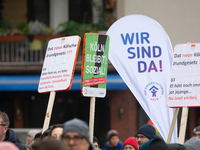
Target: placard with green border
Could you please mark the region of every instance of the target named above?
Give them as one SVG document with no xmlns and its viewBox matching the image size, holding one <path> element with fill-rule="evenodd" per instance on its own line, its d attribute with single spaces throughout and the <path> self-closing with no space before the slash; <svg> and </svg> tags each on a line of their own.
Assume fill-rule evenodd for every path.
<svg viewBox="0 0 200 150">
<path fill-rule="evenodd" d="M 87 32 L 84 36 L 83 50 L 82 61 L 82 75 L 81 82 L 82 80 L 81 88 L 81 92 L 83 96 L 90 97 L 101 97 L 101 98 L 105 97 L 106 93 L 107 73 L 108 61 L 109 41 L 109 36 L 104 34 L 88 33 Z"/>
</svg>

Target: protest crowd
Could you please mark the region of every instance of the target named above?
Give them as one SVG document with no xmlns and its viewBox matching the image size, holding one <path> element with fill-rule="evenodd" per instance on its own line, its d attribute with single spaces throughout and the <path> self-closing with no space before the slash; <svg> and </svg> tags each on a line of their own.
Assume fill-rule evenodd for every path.
<svg viewBox="0 0 200 150">
<path fill-rule="evenodd" d="M 48 129 L 43 132 L 36 130 L 30 130 L 27 135 L 26 143 L 21 143 L 17 142 L 15 134 L 13 130 L 9 129 L 9 119 L 8 115 L 4 112 L 0 111 L 0 131 L 1 129 L 0 136 L 0 150 L 102 150 L 162 150 L 200 150 L 200 126 L 196 127 L 193 131 L 193 136 L 183 144 L 176 143 L 172 143 L 168 144 L 160 136 L 156 135 L 156 130 L 153 125 L 146 124 L 139 128 L 136 134 L 131 137 L 127 137 L 126 141 L 120 141 L 120 134 L 116 130 L 112 130 L 108 131 L 107 136 L 107 140 L 104 145 L 105 146 L 100 146 L 98 139 L 98 137 L 93 136 L 93 142 L 90 141 L 89 129 L 88 124 L 84 121 L 76 118 L 69 120 L 62 124 L 57 124 L 51 125 Z"/>
<path fill-rule="evenodd" d="M 77 91 L 81 83 L 81 96 L 91 98 L 91 108 L 95 108 L 95 98 L 105 98 L 107 89 L 110 90 L 106 106 L 100 109 L 108 108 L 113 112 L 108 115 L 106 110 L 102 115 L 102 128 L 105 124 L 106 140 L 91 131 L 86 121 L 76 118 L 69 120 L 64 117 L 74 109 L 74 115 L 68 115 L 78 117 L 79 109 L 87 110 L 75 101 L 80 99 L 73 92 L 68 98 L 61 97 L 57 98 L 59 117 L 55 116 L 54 124 L 44 124 L 43 130 L 30 129 L 27 133 L 26 142 L 18 141 L 15 131 L 10 128 L 9 113 L 0 110 L 0 150 L 200 150 L 200 111 L 194 110 L 191 116 L 197 116 L 190 119 L 194 122 L 190 128 L 194 128 L 188 139 L 179 135 L 178 139 L 184 139 L 180 143 L 177 139 L 177 135 L 173 136 L 175 142 L 170 142 L 166 138 L 169 133 L 170 122 L 173 116 L 177 116 L 179 109 L 183 107 L 182 112 L 182 127 L 187 124 L 188 107 L 200 107 L 199 95 L 200 79 L 200 43 L 192 43 L 199 40 L 198 29 L 200 22 L 198 15 L 200 0 L 186 1 L 161 1 L 155 0 L 150 1 L 106 0 L 69 1 L 64 0 L 50 1 L 23 0 L 22 3 L 0 0 L 0 49 L 0 54 L 2 70 L 0 88 L 2 92 L 7 91 L 2 103 L 7 100 L 8 94 L 16 93 L 9 99 L 9 111 L 14 108 L 15 114 L 12 118 L 23 118 L 14 121 L 14 127 L 30 127 L 41 126 L 32 118 L 28 119 L 29 115 L 23 115 L 30 112 L 32 117 L 35 117 L 35 111 L 40 104 L 35 95 L 37 89 L 39 93 L 50 93 L 50 97 L 45 118 L 50 119 L 56 92 L 72 90 Z M 119 120 L 113 121 L 110 128 L 108 120 L 113 117 L 116 112 L 124 120 L 124 127 Z M 143 113 L 141 107 L 152 121 L 154 125 L 142 123 Z M 135 98 L 134 105 L 127 106 L 133 102 L 127 94 L 131 92 Z M 7 23 L 6 17 L 11 15 L 16 22 Z M 23 34 L 22 39 L 9 39 L 16 34 Z M 43 61 L 43 65 L 40 80 L 38 85 L 39 70 Z M 17 32 L 12 31 L 11 26 L 19 28 Z M 157 132 L 156 126 L 162 133 L 161 137 Z M 21 96 L 18 92 L 26 92 L 25 96 Z M 126 127 L 126 134 L 120 137 Z M 94 117 L 94 110 L 89 115 Z M 21 20 L 23 24 L 16 27 Z M 138 123 L 134 120 L 142 118 Z M 161 24 L 167 27 L 165 31 Z M 129 115 L 125 117 L 125 110 Z M 114 105 L 117 98 L 117 107 Z M 103 119 L 106 114 L 109 118 Z M 74 70 L 77 65 L 79 70 Z M 43 100 L 43 95 L 38 98 Z M 26 111 L 20 111 L 25 107 Z M 119 126 L 111 126 L 115 123 Z M 129 136 L 125 136 L 130 130 Z M 41 106 L 47 102 L 43 101 Z M 62 119 L 61 123 L 56 121 Z M 26 122 L 20 120 L 31 120 Z M 76 79 L 73 82 L 73 75 Z M 21 6 L 16 7 L 16 3 Z M 71 95 L 75 95 L 74 100 Z M 17 126 L 20 121 L 21 126 Z M 15 14 L 16 9 L 18 15 Z M 168 31 L 171 39 L 166 31 Z M 44 24 L 49 24 L 49 27 Z M 123 93 L 118 92 L 123 90 Z M 174 133 L 177 133 L 175 128 Z"/>
</svg>

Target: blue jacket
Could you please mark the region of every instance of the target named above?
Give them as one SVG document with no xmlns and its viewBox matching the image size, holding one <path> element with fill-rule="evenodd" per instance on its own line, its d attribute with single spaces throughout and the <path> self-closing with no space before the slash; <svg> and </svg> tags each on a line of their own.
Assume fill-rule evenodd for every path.
<svg viewBox="0 0 200 150">
<path fill-rule="evenodd" d="M 112 147 L 112 148 L 108 146 L 108 142 L 105 143 L 104 146 L 103 150 L 122 150 L 123 144 L 120 140 L 118 144 L 116 147 Z"/>
<path fill-rule="evenodd" d="M 8 130 L 6 133 L 6 136 L 4 140 L 4 141 L 8 141 L 14 143 L 19 149 L 20 150 L 26 150 L 26 148 L 19 143 L 17 142 L 15 134 L 13 130 L 9 129 Z"/>
</svg>

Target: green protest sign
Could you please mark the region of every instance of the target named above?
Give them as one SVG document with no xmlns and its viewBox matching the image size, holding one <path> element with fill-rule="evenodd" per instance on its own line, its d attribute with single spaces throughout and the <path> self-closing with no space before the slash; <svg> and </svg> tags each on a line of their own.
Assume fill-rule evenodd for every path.
<svg viewBox="0 0 200 150">
<path fill-rule="evenodd" d="M 109 41 L 109 35 L 90 33 L 86 33 L 84 37 L 83 53 L 82 66 L 82 86 L 81 90 L 83 96 L 92 97 L 105 97 L 106 93 L 107 70 L 108 62 Z"/>
</svg>

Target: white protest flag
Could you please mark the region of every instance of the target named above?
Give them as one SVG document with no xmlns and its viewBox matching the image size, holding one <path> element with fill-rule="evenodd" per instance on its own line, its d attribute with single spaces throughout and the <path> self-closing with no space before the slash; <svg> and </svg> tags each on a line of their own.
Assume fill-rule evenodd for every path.
<svg viewBox="0 0 200 150">
<path fill-rule="evenodd" d="M 157 128 L 160 133 L 166 142 L 170 128 L 171 122 L 173 117 L 174 109 L 167 107 L 168 88 L 170 76 L 170 72 L 172 60 L 172 56 L 173 52 L 170 40 L 167 34 L 161 25 L 154 20 L 146 16 L 140 15 L 130 15 L 122 18 L 116 21 L 109 29 L 107 33 L 110 37 L 109 59 L 120 75 L 125 82 L 149 117 Z M 177 142 L 177 128 L 175 127 L 171 142 Z"/>
</svg>

